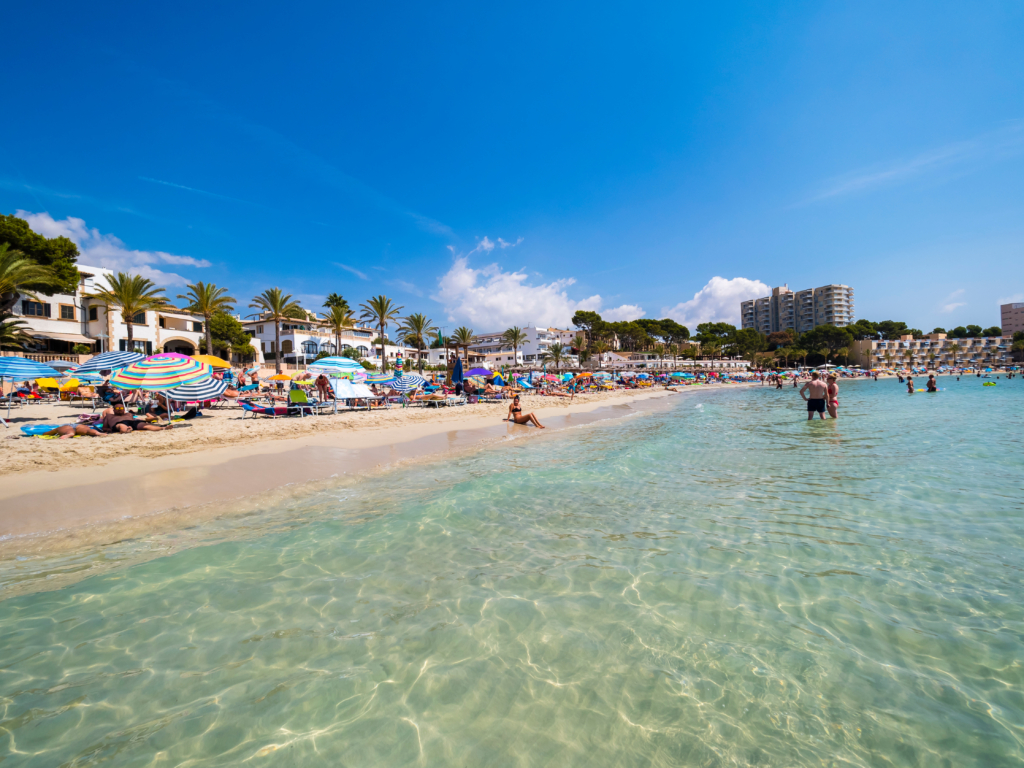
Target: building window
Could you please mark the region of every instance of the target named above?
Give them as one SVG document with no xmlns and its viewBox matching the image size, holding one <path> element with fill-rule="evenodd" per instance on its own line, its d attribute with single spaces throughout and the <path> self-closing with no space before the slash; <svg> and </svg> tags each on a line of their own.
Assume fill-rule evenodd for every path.
<svg viewBox="0 0 1024 768">
<path fill-rule="evenodd" d="M 51 309 L 49 304 L 42 303 L 28 300 L 23 300 L 22 305 L 22 314 L 26 316 L 51 317 Z"/>
<path fill-rule="evenodd" d="M 166 322 L 164 317 L 160 317 L 159 320 L 159 327 L 163 329 L 166 328 Z"/>
<path fill-rule="evenodd" d="M 264 329 L 262 325 L 261 325 L 257 327 L 257 332 L 258 334 L 262 334 L 264 331 Z"/>
<path fill-rule="evenodd" d="M 133 339 L 133 351 L 139 353 L 147 355 L 147 356 L 152 355 L 152 341 L 146 341 Z M 126 339 L 120 339 L 119 342 L 120 351 L 124 352 L 129 351 Z"/>
<path fill-rule="evenodd" d="M 198 333 L 203 333 L 203 322 L 193 322 L 192 324 L 193 328 L 193 332 Z"/>
<path fill-rule="evenodd" d="M 287 354 L 292 352 L 293 348 L 293 344 L 291 340 L 286 340 L 281 343 L 281 348 L 282 354 Z"/>
<path fill-rule="evenodd" d="M 89 321 L 98 321 L 98 307 L 92 306 L 94 307 L 89 307 L 88 314 Z"/>
<path fill-rule="evenodd" d="M 70 320 L 72 321 L 76 319 L 75 312 L 75 307 L 72 305 L 59 304 L 60 318 L 62 320 Z"/>
<path fill-rule="evenodd" d="M 143 310 L 143 312 L 139 312 L 134 315 L 131 320 L 132 324 L 137 325 L 146 325 L 146 314 Z"/>
</svg>

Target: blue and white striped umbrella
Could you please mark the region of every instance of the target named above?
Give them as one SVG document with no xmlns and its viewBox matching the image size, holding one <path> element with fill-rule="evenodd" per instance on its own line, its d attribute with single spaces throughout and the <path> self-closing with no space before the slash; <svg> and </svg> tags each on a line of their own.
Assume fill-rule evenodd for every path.
<svg viewBox="0 0 1024 768">
<path fill-rule="evenodd" d="M 0 384 L 5 380 L 16 381 L 22 381 L 48 377 L 60 378 L 61 374 L 50 367 L 41 363 L 18 356 L 0 357 Z M 11 402 L 12 398 L 8 397 L 7 402 L 7 418 L 10 419 Z M 5 426 L 9 426 L 5 420 Z"/>
<path fill-rule="evenodd" d="M 411 374 L 406 374 L 394 380 L 389 386 L 394 390 L 400 392 L 407 392 L 415 390 L 422 387 L 427 384 L 427 380 L 419 376 Z"/>
<path fill-rule="evenodd" d="M 18 381 L 29 380 L 47 377 L 59 378 L 63 375 L 47 365 L 18 356 L 0 357 L 0 379 Z"/>
<path fill-rule="evenodd" d="M 363 366 L 357 361 L 349 358 L 336 356 L 319 359 L 309 364 L 307 370 L 313 373 L 324 373 L 329 375 L 347 371 L 364 371 Z"/>
<path fill-rule="evenodd" d="M 97 385 L 102 383 L 106 380 L 102 375 L 91 372 L 82 373 L 69 371 L 65 373 L 65 377 L 69 377 L 77 379 L 80 384 L 88 386 Z"/>
<path fill-rule="evenodd" d="M 105 370 L 119 370 L 147 358 L 144 354 L 133 352 L 127 352 L 111 351 L 95 356 L 75 369 L 75 373 L 97 372 Z"/>
<path fill-rule="evenodd" d="M 389 384 L 395 380 L 395 376 L 390 372 L 370 374 L 366 377 L 366 382 L 370 384 Z"/>
<path fill-rule="evenodd" d="M 214 400 L 222 396 L 229 386 L 229 382 L 212 378 L 195 383 L 179 386 L 164 393 L 167 398 L 175 402 L 188 402 Z"/>
</svg>

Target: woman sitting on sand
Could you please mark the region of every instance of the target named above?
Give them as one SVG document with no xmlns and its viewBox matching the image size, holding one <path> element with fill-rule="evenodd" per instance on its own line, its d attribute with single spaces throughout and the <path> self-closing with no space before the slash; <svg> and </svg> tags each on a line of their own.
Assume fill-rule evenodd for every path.
<svg viewBox="0 0 1024 768">
<path fill-rule="evenodd" d="M 111 408 L 104 411 L 102 421 L 103 431 L 110 433 L 125 433 L 133 431 L 159 431 L 169 428 L 169 426 L 159 426 L 149 423 L 153 418 L 147 416 L 142 421 L 127 413 L 123 404 L 117 403 Z"/>
<path fill-rule="evenodd" d="M 542 429 L 546 427 L 541 425 L 533 412 L 531 412 L 523 415 L 519 396 L 515 396 L 511 403 L 506 421 L 512 421 L 517 424 L 526 425 L 531 423 L 537 427 Z"/>
</svg>

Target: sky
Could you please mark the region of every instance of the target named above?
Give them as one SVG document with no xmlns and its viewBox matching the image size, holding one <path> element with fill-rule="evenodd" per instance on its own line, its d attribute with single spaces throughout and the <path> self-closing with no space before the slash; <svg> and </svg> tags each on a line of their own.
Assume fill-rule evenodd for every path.
<svg viewBox="0 0 1024 768">
<path fill-rule="evenodd" d="M 692 328 L 704 321 L 739 322 L 739 302 L 784 284 L 795 290 L 839 282 L 854 287 L 856 318 L 904 320 L 916 328 L 999 324 L 999 303 L 1024 300 L 1024 8 L 1021 2 L 868 2 L 706 3 L 311 3 L 18 4 L 4 11 L 8 34 L 0 51 L 8 104 L 0 128 L 0 213 L 23 215 L 43 235 L 65 234 L 80 245 L 80 263 L 142 273 L 175 295 L 197 279 L 226 286 L 247 315 L 252 296 L 277 285 L 314 310 L 333 291 L 355 305 L 381 293 L 450 332 L 462 324 L 484 333 L 527 324 L 566 326 L 576 309 L 598 310 L 606 320 L 671 317 Z"/>
</svg>

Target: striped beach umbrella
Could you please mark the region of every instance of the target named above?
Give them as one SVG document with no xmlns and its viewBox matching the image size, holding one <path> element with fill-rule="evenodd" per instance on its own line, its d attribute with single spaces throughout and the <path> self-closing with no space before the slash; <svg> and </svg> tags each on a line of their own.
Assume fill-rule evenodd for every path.
<svg viewBox="0 0 1024 768">
<path fill-rule="evenodd" d="M 5 381 L 22 381 L 48 377 L 59 378 L 61 374 L 49 366 L 18 356 L 0 357 L 0 385 Z M 11 397 L 7 397 L 7 419 L 10 420 Z M 5 427 L 10 425 L 4 420 Z"/>
<path fill-rule="evenodd" d="M 350 358 L 337 356 L 332 356 L 319 359 L 309 364 L 306 370 L 317 374 L 322 373 L 332 376 L 340 372 L 351 371 L 364 370 L 362 365 L 357 361 Z"/>
<path fill-rule="evenodd" d="M 388 385 L 397 392 L 408 392 L 423 387 L 428 382 L 425 378 L 412 374 L 408 374 L 397 378 Z"/>
<path fill-rule="evenodd" d="M 70 375 L 79 381 L 80 384 L 87 386 L 97 385 L 102 383 L 106 380 L 102 375 L 92 372 L 69 371 L 64 375 Z"/>
<path fill-rule="evenodd" d="M 118 371 L 110 379 L 111 384 L 121 389 L 163 391 L 212 378 L 213 370 L 211 366 L 180 354 L 172 353 L 161 353 L 144 359 Z"/>
<path fill-rule="evenodd" d="M 104 370 L 115 370 L 123 368 L 146 359 L 146 356 L 140 353 L 111 351 L 96 356 L 76 368 L 74 373 L 98 372 Z"/>
<path fill-rule="evenodd" d="M 166 391 L 164 394 L 167 399 L 177 402 L 189 402 L 213 400 L 220 398 L 229 387 L 229 382 L 211 378 L 197 383 L 183 385 Z"/>
<path fill-rule="evenodd" d="M 395 380 L 395 376 L 389 372 L 379 373 L 369 374 L 366 379 L 366 382 L 370 384 L 389 384 Z"/>
</svg>

